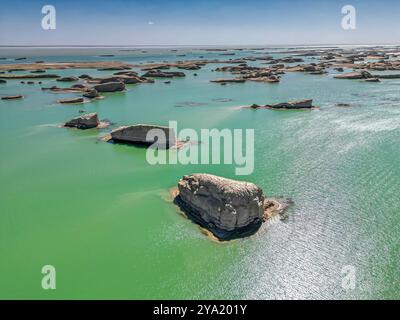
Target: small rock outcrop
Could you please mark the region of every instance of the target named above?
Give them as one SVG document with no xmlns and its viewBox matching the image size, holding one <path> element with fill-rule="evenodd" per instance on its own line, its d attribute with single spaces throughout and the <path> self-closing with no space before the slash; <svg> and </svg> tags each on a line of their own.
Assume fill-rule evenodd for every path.
<svg viewBox="0 0 400 320">
<path fill-rule="evenodd" d="M 178 183 L 178 188 L 179 192 L 175 198 L 174 202 L 193 220 L 213 233 L 219 240 L 227 240 L 251 234 L 258 230 L 262 223 L 265 209 L 264 204 L 265 198 L 262 189 L 252 183 L 233 180 L 208 174 L 194 174 L 189 176 L 184 176 Z"/>
<path fill-rule="evenodd" d="M 356 79 L 364 79 L 373 78 L 373 75 L 367 71 L 359 71 L 355 72 L 352 72 L 338 75 L 333 78 L 342 79 L 351 79 L 349 80 Z"/>
<path fill-rule="evenodd" d="M 90 98 L 88 99 L 93 99 L 99 97 L 99 94 L 97 90 L 93 88 L 90 89 L 88 89 L 84 94 L 83 92 L 83 97 Z"/>
<path fill-rule="evenodd" d="M 77 78 L 84 79 L 92 79 L 92 77 L 91 76 L 86 74 L 83 74 L 81 75 Z"/>
<path fill-rule="evenodd" d="M 161 148 L 168 148 L 176 144 L 176 139 L 174 130 L 171 128 L 163 126 L 150 125 L 144 124 L 137 124 L 139 125 L 123 126 L 116 129 L 111 132 L 111 140 L 118 142 L 123 142 L 135 144 L 153 145 L 153 144 L 157 143 L 157 146 Z M 149 131 L 153 130 L 154 135 L 149 135 Z"/>
<path fill-rule="evenodd" d="M 95 89 L 99 92 L 115 92 L 124 91 L 125 89 L 125 84 L 121 82 L 106 82 L 108 83 L 103 83 L 95 85 L 94 88 Z"/>
<path fill-rule="evenodd" d="M 266 105 L 265 107 L 273 109 L 309 109 L 313 108 L 312 102 L 314 101 L 311 99 L 306 99 L 308 100 L 294 101 L 287 102 L 269 105 Z"/>
<path fill-rule="evenodd" d="M 74 118 L 64 124 L 65 127 L 74 127 L 80 129 L 88 129 L 97 127 L 100 123 L 98 118 L 97 113 L 92 113 L 88 114 L 85 114 Z"/>
<path fill-rule="evenodd" d="M 0 98 L 3 100 L 13 100 L 25 98 L 24 97 L 23 95 L 13 95 L 11 96 L 4 96 Z"/>
<path fill-rule="evenodd" d="M 185 73 L 181 72 L 169 72 L 157 70 L 151 70 L 147 72 L 141 77 L 151 77 L 166 78 L 181 77 L 185 77 Z"/>
<path fill-rule="evenodd" d="M 61 77 L 56 79 L 56 81 L 63 82 L 69 82 L 78 81 L 79 79 L 79 78 L 72 76 L 68 76 L 64 77 Z"/>
<path fill-rule="evenodd" d="M 47 71 L 44 69 L 39 69 L 30 71 L 32 73 L 44 73 Z"/>
<path fill-rule="evenodd" d="M 79 98 L 70 98 L 58 100 L 58 103 L 65 104 L 74 104 L 83 103 L 84 101 L 85 100 L 81 97 L 77 97 Z"/>
</svg>

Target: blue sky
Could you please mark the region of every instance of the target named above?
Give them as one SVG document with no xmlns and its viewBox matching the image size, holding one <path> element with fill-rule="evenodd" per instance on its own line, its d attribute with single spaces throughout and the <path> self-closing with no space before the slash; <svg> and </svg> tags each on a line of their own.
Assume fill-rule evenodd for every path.
<svg viewBox="0 0 400 320">
<path fill-rule="evenodd" d="M 55 0 L 40 1 L 34 0 L 3 0 L 0 9 L 0 45 L 268 45 L 291 44 L 345 44 L 400 43 L 400 0 L 394 0 L 261 0 L 196 0 L 148 0 L 144 1 L 110 0 L 71 0 L 67 1 Z M 342 30 L 341 25 L 342 14 L 340 9 L 348 3 L 356 8 L 357 18 L 356 30 Z M 42 30 L 41 25 L 42 16 L 41 7 L 51 3 L 56 9 L 56 30 Z"/>
</svg>

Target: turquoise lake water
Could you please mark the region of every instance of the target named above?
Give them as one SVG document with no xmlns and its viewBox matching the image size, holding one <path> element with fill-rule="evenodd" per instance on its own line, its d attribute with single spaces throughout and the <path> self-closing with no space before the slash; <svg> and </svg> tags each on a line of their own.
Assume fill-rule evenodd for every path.
<svg viewBox="0 0 400 320">
<path fill-rule="evenodd" d="M 69 298 L 152 299 L 304 299 L 309 298 L 334 299 L 400 298 L 400 165 L 400 80 L 387 80 L 377 83 L 333 79 L 335 71 L 323 76 L 295 73 L 286 73 L 279 84 L 249 82 L 222 86 L 208 81 L 220 77 L 232 77 L 229 73 L 211 72 L 219 65 L 208 64 L 200 70 L 186 71 L 186 78 L 172 79 L 170 86 L 157 79 L 155 84 L 128 85 L 125 93 L 106 94 L 105 99 L 81 105 L 59 105 L 56 101 L 76 94 L 57 94 L 40 90 L 40 85 L 22 85 L 18 79 L 0 85 L 0 95 L 24 94 L 25 100 L 0 101 L 0 178 L 0 298 L 59 299 Z M 202 234 L 197 226 L 182 217 L 170 200 L 169 191 L 184 174 L 203 172 L 254 182 L 268 195 L 290 197 L 294 201 L 286 220 L 270 222 L 265 231 L 253 237 L 225 243 L 215 243 Z M 177 120 L 179 128 L 255 129 L 255 170 L 250 176 L 235 176 L 235 165 L 166 165 L 152 166 L 146 162 L 146 148 L 102 142 L 100 138 L 116 126 L 140 123 L 167 125 L 169 120 Z M 0 56 L 9 57 L 0 63 L 13 63 L 15 57 L 27 56 L 27 62 L 39 60 L 54 61 L 116 60 L 128 63 L 203 58 L 225 59 L 256 54 L 246 49 L 232 57 L 181 47 L 178 53 L 165 49 L 148 49 L 146 53 L 120 51 L 116 49 L 1 49 Z M 80 131 L 57 127 L 77 114 L 80 109 L 98 113 L 101 119 L 108 119 L 115 123 L 111 128 Z M 274 103 L 311 97 L 320 109 L 309 111 L 284 111 L 239 109 L 244 105 Z M 57 273 L 57 290 L 42 290 L 41 267 L 53 264 Z M 347 266 L 354 267 L 356 283 L 354 290 L 342 288 L 343 268 Z M 108 75 L 112 72 L 84 69 L 47 71 L 61 75 Z M 53 80 L 44 78 L 42 86 L 61 85 Z M 336 107 L 336 103 L 351 103 L 349 108 Z M 105 53 L 115 53 L 115 57 L 97 57 Z M 176 57 L 185 52 L 187 57 Z"/>
</svg>

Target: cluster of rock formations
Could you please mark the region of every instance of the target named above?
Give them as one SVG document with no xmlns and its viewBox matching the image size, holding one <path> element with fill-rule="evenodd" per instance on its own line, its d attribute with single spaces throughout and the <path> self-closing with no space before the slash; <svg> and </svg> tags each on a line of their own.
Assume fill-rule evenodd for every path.
<svg viewBox="0 0 400 320">
<path fill-rule="evenodd" d="M 24 64 L 0 65 L 0 83 L 7 83 L 7 79 L 55 79 L 59 82 L 80 82 L 69 87 L 61 88 L 56 86 L 41 89 L 56 93 L 77 93 L 79 97 L 61 99 L 58 103 L 69 104 L 82 103 L 90 99 L 100 98 L 100 93 L 123 92 L 128 84 L 154 83 L 154 78 L 179 78 L 187 76 L 183 71 L 166 71 L 172 68 L 184 70 L 198 70 L 208 64 L 228 64 L 217 68 L 215 72 L 230 72 L 234 77 L 212 79 L 211 82 L 223 84 L 232 83 L 243 83 L 247 81 L 258 81 L 268 83 L 278 83 L 286 72 L 301 72 L 314 75 L 323 75 L 333 70 L 341 74 L 335 74 L 336 79 L 362 80 L 369 82 L 377 82 L 381 79 L 389 79 L 400 78 L 400 75 L 392 74 L 375 75 L 368 71 L 387 71 L 400 70 L 400 60 L 394 58 L 395 51 L 371 48 L 345 50 L 340 48 L 323 48 L 316 50 L 303 49 L 281 51 L 289 56 L 277 59 L 265 54 L 266 48 L 252 48 L 255 56 L 249 56 L 226 60 L 215 59 L 211 60 L 197 60 L 129 65 L 119 62 L 97 62 L 45 63 L 41 61 Z M 282 203 L 266 197 L 261 188 L 252 183 L 228 179 L 208 174 L 195 174 L 181 178 L 178 184 L 178 189 L 174 201 L 188 217 L 210 232 L 219 240 L 228 240 L 251 235 L 258 231 L 264 221 L 275 213 L 280 213 L 285 207 Z M 178 144 L 173 128 L 146 124 L 137 124 L 117 128 L 111 131 L 109 138 L 115 142 L 150 145 L 168 148 Z M 82 129 L 102 128 L 102 123 L 99 119 L 97 113 L 87 113 L 65 122 L 64 127 Z M 45 73 L 50 69 L 76 69 L 74 68 L 96 69 L 102 71 L 116 71 L 111 75 L 96 77 L 85 74 L 65 77 Z M 266 108 L 280 110 L 313 109 L 313 99 L 262 105 L 251 105 L 253 109 Z M 2 100 L 22 99 L 22 95 L 1 96 Z M 30 72 L 25 74 L 4 74 L 5 71 L 25 71 Z M 250 66 L 249 62 L 259 61 L 261 66 Z M 227 51 L 227 49 L 205 49 L 205 51 Z M 350 107 L 345 103 L 338 103 L 337 107 Z M 139 74 L 131 68 L 140 68 L 143 74 Z M 219 55 L 236 55 L 231 52 L 224 52 Z M 305 56 L 314 61 L 305 63 Z M 158 138 L 165 135 L 165 141 Z M 163 83 L 172 83 L 169 79 Z M 243 51 L 242 47 L 234 50 Z M 150 131 L 156 134 L 149 135 Z"/>
<path fill-rule="evenodd" d="M 220 72 L 230 72 L 237 77 L 233 79 L 217 79 L 211 80 L 211 82 L 220 83 L 227 83 L 231 82 L 242 83 L 246 81 L 256 81 L 270 83 L 275 83 L 280 82 L 280 75 L 285 73 L 279 69 L 284 66 L 272 66 L 268 68 L 249 66 L 245 63 L 240 64 L 232 66 L 227 66 L 216 68 L 215 71 Z"/>
<path fill-rule="evenodd" d="M 283 210 L 283 207 L 276 201 L 267 199 L 264 194 L 261 188 L 253 183 L 233 180 L 209 174 L 194 174 L 189 176 L 184 176 L 178 183 L 178 190 L 175 195 L 174 201 L 187 216 L 187 217 L 212 233 L 218 239 L 224 241 L 251 235 L 257 232 L 264 221 L 271 216 L 274 211 Z"/>
</svg>

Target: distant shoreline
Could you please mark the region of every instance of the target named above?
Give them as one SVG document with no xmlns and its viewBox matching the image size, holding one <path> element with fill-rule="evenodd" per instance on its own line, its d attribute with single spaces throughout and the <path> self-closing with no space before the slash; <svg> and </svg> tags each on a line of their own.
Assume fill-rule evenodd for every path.
<svg viewBox="0 0 400 320">
<path fill-rule="evenodd" d="M 146 48 L 216 48 L 267 48 L 271 49 L 276 48 L 285 48 L 290 47 L 303 48 L 324 48 L 347 47 L 354 47 L 352 46 L 361 47 L 370 47 L 383 46 L 388 47 L 395 46 L 400 46 L 400 43 L 381 43 L 359 44 L 354 44 L 277 44 L 273 45 L 261 44 L 224 44 L 216 45 L 218 44 L 198 45 L 195 44 L 191 45 L 151 45 L 147 44 L 139 45 L 0 45 L 0 48 L 139 48 L 137 49 Z"/>
</svg>

